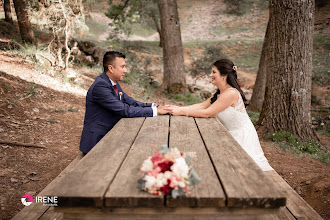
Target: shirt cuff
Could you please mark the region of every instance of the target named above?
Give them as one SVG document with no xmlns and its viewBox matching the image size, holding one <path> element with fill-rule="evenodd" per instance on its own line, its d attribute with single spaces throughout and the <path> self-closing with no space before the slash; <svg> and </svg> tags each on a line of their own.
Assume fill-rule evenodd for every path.
<svg viewBox="0 0 330 220">
<path fill-rule="evenodd" d="M 153 117 L 157 116 L 157 108 L 155 104 L 153 103 L 152 102 L 152 107 L 151 105 L 153 112 Z"/>
</svg>

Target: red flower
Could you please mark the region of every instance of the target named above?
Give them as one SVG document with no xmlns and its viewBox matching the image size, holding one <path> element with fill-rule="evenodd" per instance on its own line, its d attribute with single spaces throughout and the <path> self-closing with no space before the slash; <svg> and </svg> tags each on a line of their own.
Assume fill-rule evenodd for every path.
<svg viewBox="0 0 330 220">
<path fill-rule="evenodd" d="M 157 152 L 154 156 L 153 155 L 151 159 L 150 159 L 153 163 L 157 165 L 157 163 L 161 161 L 162 159 L 163 161 L 163 157 L 161 153 L 159 152 Z"/>
<path fill-rule="evenodd" d="M 158 168 L 159 166 L 161 169 L 161 171 L 159 172 L 165 173 L 163 172 L 170 171 L 170 167 L 174 164 L 173 163 L 172 161 L 164 161 L 158 164 Z"/>
<path fill-rule="evenodd" d="M 165 195 L 166 195 L 170 192 L 171 188 L 170 188 L 169 184 L 165 185 L 164 186 L 160 188 L 160 191 Z"/>
</svg>

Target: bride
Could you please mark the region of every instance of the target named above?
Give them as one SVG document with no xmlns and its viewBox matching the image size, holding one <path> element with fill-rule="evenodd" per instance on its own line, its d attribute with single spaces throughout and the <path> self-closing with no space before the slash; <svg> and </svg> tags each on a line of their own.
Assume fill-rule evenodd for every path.
<svg viewBox="0 0 330 220">
<path fill-rule="evenodd" d="M 217 115 L 222 123 L 234 138 L 263 171 L 274 170 L 269 164 L 261 148 L 257 133 L 246 111 L 244 103 L 246 99 L 237 81 L 237 68 L 233 63 L 233 62 L 227 59 L 220 59 L 213 64 L 210 76 L 214 85 L 218 87 L 217 92 L 209 99 L 201 103 L 183 107 L 173 106 L 168 107 L 172 115 L 182 115 L 194 117 L 209 117 Z"/>
</svg>

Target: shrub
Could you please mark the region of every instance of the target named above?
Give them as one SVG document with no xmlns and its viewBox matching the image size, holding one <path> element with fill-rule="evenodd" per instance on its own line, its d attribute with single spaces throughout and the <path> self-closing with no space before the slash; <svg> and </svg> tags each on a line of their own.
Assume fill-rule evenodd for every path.
<svg viewBox="0 0 330 220">
<path fill-rule="evenodd" d="M 267 138 L 274 142 L 279 144 L 279 148 L 283 149 L 283 150 L 307 156 L 309 156 L 322 162 L 328 164 L 330 163 L 330 158 L 329 151 L 328 149 L 324 150 L 323 150 L 318 142 L 313 140 L 303 140 L 300 138 L 287 131 L 283 131 L 281 132 L 277 132 L 270 134 L 267 135 Z"/>
</svg>

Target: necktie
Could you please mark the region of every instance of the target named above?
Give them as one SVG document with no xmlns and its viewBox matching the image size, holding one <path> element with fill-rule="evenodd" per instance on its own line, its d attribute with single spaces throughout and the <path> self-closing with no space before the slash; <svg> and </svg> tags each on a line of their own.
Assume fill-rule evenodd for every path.
<svg viewBox="0 0 330 220">
<path fill-rule="evenodd" d="M 118 93 L 117 86 L 115 85 L 113 86 L 115 91 L 118 97 Z"/>
</svg>

